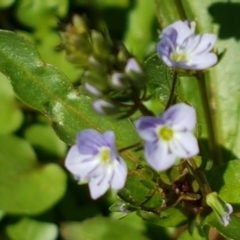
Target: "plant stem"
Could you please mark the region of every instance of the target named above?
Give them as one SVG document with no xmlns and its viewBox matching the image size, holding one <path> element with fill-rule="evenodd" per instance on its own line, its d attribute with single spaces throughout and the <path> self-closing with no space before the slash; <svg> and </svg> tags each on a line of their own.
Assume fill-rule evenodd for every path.
<svg viewBox="0 0 240 240">
<path fill-rule="evenodd" d="M 118 150 L 119 153 L 122 152 L 126 151 L 132 148 L 138 147 L 141 143 L 142 142 L 137 142 L 137 143 L 130 145 L 126 147 L 122 148 Z"/>
<path fill-rule="evenodd" d="M 193 158 L 191 158 L 187 160 L 187 163 L 189 167 L 199 185 L 202 195 L 205 196 L 212 192 L 209 184 L 204 174 L 197 166 Z M 204 197 L 203 199 L 205 199 Z"/>
<path fill-rule="evenodd" d="M 199 87 L 201 99 L 205 117 L 206 125 L 207 125 L 208 137 L 209 148 L 212 160 L 215 167 L 221 164 L 222 162 L 220 154 L 217 140 L 214 127 L 213 119 L 212 117 L 213 115 L 210 108 L 205 79 L 204 73 L 202 72 L 198 72 L 196 76 Z"/>
<path fill-rule="evenodd" d="M 181 19 L 182 20 L 187 20 L 188 19 L 183 6 L 182 4 L 182 0 L 174 0 L 176 6 L 179 16 Z"/>
<path fill-rule="evenodd" d="M 173 80 L 170 94 L 167 104 L 165 108 L 166 111 L 172 104 L 175 96 L 175 90 L 177 82 L 177 73 L 178 72 L 174 71 L 173 78 Z"/>
<path fill-rule="evenodd" d="M 160 10 L 161 9 L 160 5 L 160 1 L 158 0 L 154 0 L 155 6 L 155 10 L 158 22 L 161 27 L 163 27 L 163 22 Z"/>
</svg>

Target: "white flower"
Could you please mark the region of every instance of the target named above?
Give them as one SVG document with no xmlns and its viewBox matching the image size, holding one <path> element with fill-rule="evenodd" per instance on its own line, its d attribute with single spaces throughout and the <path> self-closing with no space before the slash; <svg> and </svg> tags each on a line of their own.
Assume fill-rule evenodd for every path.
<svg viewBox="0 0 240 240">
<path fill-rule="evenodd" d="M 88 181 L 91 197 L 94 199 L 96 199 L 104 194 L 110 187 L 113 189 L 118 190 L 124 187 L 127 175 L 127 168 L 125 163 L 121 157 L 117 153 L 115 147 L 115 137 L 114 132 L 108 131 L 102 134 L 94 130 L 90 129 L 78 133 L 76 145 L 72 146 L 70 150 L 67 155 L 65 163 L 66 167 L 75 177 L 77 179 L 81 181 Z"/>
<path fill-rule="evenodd" d="M 135 122 L 135 125 L 139 134 L 141 138 L 145 140 L 145 144 L 144 148 L 145 154 L 146 159 L 150 166 L 156 170 L 165 170 L 172 166 L 175 162 L 177 158 L 182 158 L 186 159 L 198 154 L 199 150 L 197 141 L 195 137 L 191 131 L 193 130 L 196 124 L 196 113 L 194 108 L 183 103 L 175 105 L 171 107 L 160 117 L 154 117 L 150 116 L 141 118 Z"/>
<path fill-rule="evenodd" d="M 217 63 L 217 55 L 211 52 L 213 48 L 216 41 L 216 35 L 207 33 L 199 35 L 195 35 L 195 22 L 190 23 L 190 28 L 187 21 L 178 21 L 165 28 L 160 36 L 160 42 L 158 43 L 157 50 L 165 64 L 171 67 L 186 69 L 199 70 L 205 69 L 212 66 Z"/>
</svg>

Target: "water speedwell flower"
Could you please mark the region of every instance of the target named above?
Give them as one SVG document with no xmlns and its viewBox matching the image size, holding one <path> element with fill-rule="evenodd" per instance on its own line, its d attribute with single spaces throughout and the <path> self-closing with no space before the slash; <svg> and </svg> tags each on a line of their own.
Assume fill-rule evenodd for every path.
<svg viewBox="0 0 240 240">
<path fill-rule="evenodd" d="M 117 190 L 121 189 L 124 185 L 126 180 L 127 172 L 127 168 L 125 163 L 121 157 L 117 153 L 115 147 L 115 137 L 114 132 L 108 131 L 103 134 L 101 134 L 95 130 L 89 129 L 78 133 L 77 137 L 77 141 L 76 145 L 72 146 L 70 150 L 67 155 L 65 164 L 67 168 L 75 177 L 81 181 L 88 181 L 91 196 L 94 200 L 99 197 L 105 193 L 110 187 Z"/>
<path fill-rule="evenodd" d="M 160 55 L 162 59 L 168 66 L 177 68 L 197 70 L 202 70 L 212 66 L 217 63 L 217 57 L 215 53 L 209 52 L 212 50 L 216 40 L 216 35 L 207 33 L 199 35 L 195 35 L 195 22 L 190 23 L 190 27 L 187 21 L 178 21 L 165 28 L 160 36 L 160 42 L 158 43 L 157 50 Z"/>
<path fill-rule="evenodd" d="M 197 154 L 199 150 L 196 138 L 191 131 L 193 130 L 196 124 L 196 113 L 194 108 L 183 103 L 179 103 L 171 107 L 160 117 L 155 117 L 149 116 L 143 117 L 136 121 L 135 125 L 139 134 L 141 138 L 145 140 L 145 144 L 144 148 L 145 154 L 146 159 L 151 166 L 156 170 L 165 170 L 172 166 L 175 162 L 177 158 L 188 158 L 192 157 Z"/>
</svg>

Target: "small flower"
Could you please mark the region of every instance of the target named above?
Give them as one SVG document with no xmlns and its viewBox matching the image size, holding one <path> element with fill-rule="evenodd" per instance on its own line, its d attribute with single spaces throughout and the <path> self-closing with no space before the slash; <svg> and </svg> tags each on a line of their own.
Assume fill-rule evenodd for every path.
<svg viewBox="0 0 240 240">
<path fill-rule="evenodd" d="M 102 94 L 102 92 L 92 85 L 87 82 L 85 82 L 84 85 L 85 89 L 90 93 L 95 96 L 101 96 Z"/>
<path fill-rule="evenodd" d="M 232 214 L 233 210 L 232 206 L 228 203 L 221 199 L 216 192 L 212 192 L 206 196 L 206 201 L 207 203 L 213 210 L 222 224 L 225 226 L 226 226 L 229 224 L 230 220 L 230 215 Z"/>
<path fill-rule="evenodd" d="M 118 190 L 124 187 L 127 175 L 127 168 L 125 163 L 121 157 L 117 153 L 115 147 L 115 135 L 113 131 L 108 131 L 103 134 L 101 134 L 95 130 L 90 129 L 79 132 L 77 136 L 77 141 L 76 145 L 72 146 L 66 157 L 65 166 L 75 177 L 81 181 L 85 181 L 88 180 L 91 197 L 94 199 L 96 199 L 101 196 L 110 188 Z"/>
<path fill-rule="evenodd" d="M 155 117 L 149 116 L 141 118 L 135 122 L 135 125 L 139 134 L 141 138 L 145 140 L 145 144 L 144 148 L 145 154 L 146 159 L 152 168 L 156 170 L 165 170 L 172 166 L 175 162 L 177 158 L 188 158 L 192 157 L 197 154 L 199 150 L 196 138 L 191 131 L 193 130 L 196 124 L 196 113 L 194 108 L 183 103 L 179 103 L 171 107 L 160 117 Z"/>
<path fill-rule="evenodd" d="M 205 69 L 212 66 L 217 63 L 217 55 L 211 52 L 214 46 L 216 39 L 216 35 L 207 33 L 199 35 L 195 35 L 195 22 L 190 23 L 190 28 L 187 21 L 178 21 L 165 28 L 160 36 L 160 42 L 158 43 L 157 50 L 165 64 L 171 67 L 186 69 L 199 70 Z"/>
</svg>

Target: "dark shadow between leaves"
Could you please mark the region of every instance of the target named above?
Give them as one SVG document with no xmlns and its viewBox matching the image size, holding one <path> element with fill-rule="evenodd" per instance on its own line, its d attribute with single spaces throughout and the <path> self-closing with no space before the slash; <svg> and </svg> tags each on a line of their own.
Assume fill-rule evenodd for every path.
<svg viewBox="0 0 240 240">
<path fill-rule="evenodd" d="M 220 39 L 223 39 L 234 38 L 239 41 L 240 37 L 240 29 L 239 25 L 240 21 L 240 3 L 234 3 L 229 0 L 230 1 L 222 2 L 216 2 L 211 5 L 208 9 L 208 11 L 213 18 L 213 22 L 220 25 L 219 33 L 218 34 Z"/>
</svg>

